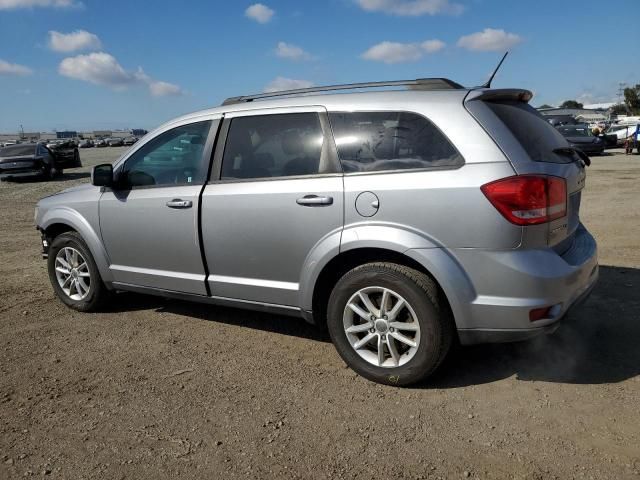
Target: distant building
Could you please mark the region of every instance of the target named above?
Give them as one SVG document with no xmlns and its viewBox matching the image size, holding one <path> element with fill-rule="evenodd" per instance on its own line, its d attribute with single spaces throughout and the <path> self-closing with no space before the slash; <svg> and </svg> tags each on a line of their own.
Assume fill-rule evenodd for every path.
<svg viewBox="0 0 640 480">
<path fill-rule="evenodd" d="M 78 135 L 77 131 L 57 131 L 56 134 L 56 138 L 59 139 L 70 139 L 78 137 Z"/>
</svg>

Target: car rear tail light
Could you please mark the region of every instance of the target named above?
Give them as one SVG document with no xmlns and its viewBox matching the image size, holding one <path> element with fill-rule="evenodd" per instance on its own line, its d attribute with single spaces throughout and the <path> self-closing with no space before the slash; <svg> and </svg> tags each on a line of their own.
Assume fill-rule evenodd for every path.
<svg viewBox="0 0 640 480">
<path fill-rule="evenodd" d="M 517 225 L 533 225 L 545 223 L 565 216 L 567 208 L 567 193 L 566 182 L 563 178 L 543 175 L 522 175 L 505 178 L 483 185 L 480 189 L 496 209 L 509 221 Z"/>
</svg>

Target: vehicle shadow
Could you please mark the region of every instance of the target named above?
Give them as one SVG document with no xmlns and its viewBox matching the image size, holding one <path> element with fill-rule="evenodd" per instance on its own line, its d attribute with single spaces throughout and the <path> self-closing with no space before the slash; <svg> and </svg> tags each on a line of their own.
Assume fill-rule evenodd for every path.
<svg viewBox="0 0 640 480">
<path fill-rule="evenodd" d="M 619 382 L 640 375 L 640 298 L 637 293 L 640 283 L 640 269 L 601 266 L 599 282 L 589 299 L 568 318 L 554 334 L 539 337 L 527 342 L 456 347 L 437 373 L 417 388 L 455 388 L 492 382 L 513 376 L 520 380 L 582 384 L 594 384 Z M 107 312 L 117 312 L 153 309 L 174 314 L 323 342 L 331 342 L 326 332 L 297 318 L 130 293 L 120 293 L 117 302 L 112 302 Z"/>
<path fill-rule="evenodd" d="M 90 172 L 67 172 L 65 171 L 62 176 L 55 178 L 55 181 L 68 181 L 88 178 L 91 176 Z"/>
<path fill-rule="evenodd" d="M 152 309 L 158 311 L 196 318 L 202 320 L 223 323 L 285 335 L 298 337 L 321 342 L 330 342 L 330 338 L 324 330 L 309 324 L 300 318 L 219 306 L 205 303 L 199 303 L 126 292 L 118 293 L 118 302 L 113 302 L 104 311 L 108 313 L 115 313 L 127 311 L 148 310 Z"/>
<path fill-rule="evenodd" d="M 640 270 L 632 268 L 601 266 L 599 282 L 589 299 L 568 318 L 563 323 L 555 333 L 519 343 L 470 346 L 457 348 L 433 378 L 425 384 L 422 388 L 453 388 L 486 383 L 513 376 L 520 380 L 580 384 L 594 384 L 619 382 L 640 375 L 640 298 L 637 293 L 640 286 Z"/>
<path fill-rule="evenodd" d="M 48 181 L 57 182 L 64 182 L 88 178 L 91 176 L 90 172 L 68 172 L 64 171 L 62 175 L 57 176 L 52 180 L 39 176 L 17 178 L 13 178 L 3 179 L 3 182 L 20 183 L 31 183 L 50 182 Z"/>
</svg>

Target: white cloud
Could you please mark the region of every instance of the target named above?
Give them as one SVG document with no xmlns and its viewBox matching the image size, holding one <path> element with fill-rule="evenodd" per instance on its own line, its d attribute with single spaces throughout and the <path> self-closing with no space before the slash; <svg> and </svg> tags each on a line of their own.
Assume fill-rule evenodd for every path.
<svg viewBox="0 0 640 480">
<path fill-rule="evenodd" d="M 24 76 L 29 75 L 33 73 L 31 69 L 25 66 L 17 64 L 13 64 L 0 59 L 0 75 L 11 75 Z"/>
<path fill-rule="evenodd" d="M 422 43 L 421 46 L 427 53 L 434 53 L 439 51 L 445 48 L 446 44 L 442 41 L 437 39 L 432 39 L 434 40 L 428 40 Z"/>
<path fill-rule="evenodd" d="M 80 55 L 63 59 L 58 68 L 58 71 L 61 75 L 120 90 L 129 86 L 137 81 L 135 75 L 124 70 L 114 57 L 104 52 L 99 52 L 86 55 Z"/>
<path fill-rule="evenodd" d="M 254 20 L 259 23 L 264 24 L 268 23 L 272 18 L 275 12 L 267 6 L 260 3 L 256 3 L 248 7 L 245 11 L 245 16 L 249 18 Z"/>
<path fill-rule="evenodd" d="M 76 31 L 66 34 L 55 31 L 49 31 L 49 39 L 48 44 L 49 48 L 57 52 L 71 52 L 81 50 L 97 50 L 101 48 L 101 42 L 97 35 L 83 30 L 76 30 Z"/>
<path fill-rule="evenodd" d="M 147 85 L 149 85 L 150 93 L 154 96 L 178 96 L 184 94 L 183 90 L 177 85 L 168 82 L 160 81 L 152 81 Z"/>
<path fill-rule="evenodd" d="M 522 41 L 522 38 L 516 34 L 506 32 L 501 29 L 486 28 L 481 32 L 477 32 L 460 38 L 457 43 L 458 46 L 469 50 L 478 51 L 503 51 L 511 48 Z"/>
<path fill-rule="evenodd" d="M 279 76 L 270 82 L 264 89 L 264 93 L 275 92 L 285 90 L 297 89 L 304 88 L 308 88 L 314 86 L 313 82 L 305 80 L 292 79 Z"/>
<path fill-rule="evenodd" d="M 59 8 L 78 8 L 83 6 L 82 2 L 75 0 L 0 0 L 0 10 L 10 10 L 24 8 L 48 7 Z"/>
<path fill-rule="evenodd" d="M 444 14 L 451 14 L 456 15 L 461 13 L 465 10 L 462 5 L 455 3 L 451 3 L 450 0 L 356 0 L 359 6 L 364 10 L 372 12 L 382 12 L 388 14 L 402 16 L 414 16 Z"/>
<path fill-rule="evenodd" d="M 85 81 L 98 85 L 105 86 L 120 91 L 137 84 L 143 84 L 147 86 L 151 94 L 155 96 L 178 95 L 183 93 L 179 86 L 167 82 L 156 80 L 150 77 L 140 68 L 135 72 L 130 72 L 124 69 L 112 55 L 102 52 L 97 52 L 63 59 L 58 68 L 60 74 L 67 77 Z"/>
<path fill-rule="evenodd" d="M 434 53 L 444 48 L 446 44 L 440 40 L 435 39 L 425 41 L 421 43 L 402 43 L 385 41 L 375 45 L 362 54 L 363 59 L 375 61 L 380 61 L 389 64 L 403 63 L 416 61 L 422 58 L 425 53 Z"/>
<path fill-rule="evenodd" d="M 286 43 L 287 42 L 279 42 L 275 51 L 276 55 L 281 58 L 296 61 L 306 60 L 310 60 L 312 56 L 301 48 L 295 45 Z"/>
</svg>

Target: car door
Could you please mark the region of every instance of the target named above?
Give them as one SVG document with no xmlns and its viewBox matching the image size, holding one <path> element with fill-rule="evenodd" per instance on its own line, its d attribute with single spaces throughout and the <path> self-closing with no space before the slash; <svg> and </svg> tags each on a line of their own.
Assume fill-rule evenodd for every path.
<svg viewBox="0 0 640 480">
<path fill-rule="evenodd" d="M 204 191 L 202 199 L 202 228 L 204 251 L 210 273 L 208 282 L 212 296 L 256 302 L 298 307 L 299 303 L 300 278 L 303 267 L 318 246 L 338 249 L 343 223 L 343 182 L 325 110 L 321 107 L 239 111 L 226 115 L 220 134 L 225 143 L 218 142 L 212 177 Z"/>
<path fill-rule="evenodd" d="M 208 173 L 214 139 L 219 123 L 219 118 L 180 125 L 165 130 L 134 151 L 114 172 L 116 187 L 104 191 L 100 200 L 100 225 L 102 238 L 109 257 L 115 283 L 132 285 L 195 294 L 206 295 L 205 270 L 201 254 L 198 227 L 199 196 Z"/>
</svg>

